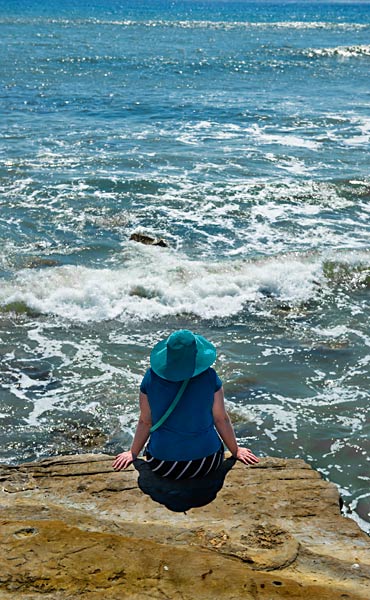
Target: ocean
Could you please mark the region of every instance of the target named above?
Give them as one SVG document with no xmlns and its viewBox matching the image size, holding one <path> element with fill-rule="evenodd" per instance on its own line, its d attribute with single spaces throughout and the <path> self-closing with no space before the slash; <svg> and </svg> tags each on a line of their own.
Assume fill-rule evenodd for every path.
<svg viewBox="0 0 370 600">
<path fill-rule="evenodd" d="M 0 461 L 12 464 L 58 454 L 90 451 L 115 453 L 129 446 L 138 414 L 138 386 L 148 365 L 151 346 L 177 328 L 188 328 L 210 339 L 218 349 L 216 368 L 224 383 L 226 401 L 239 441 L 261 456 L 300 457 L 339 487 L 346 514 L 370 532 L 369 301 L 370 280 L 369 223 L 370 203 L 370 3 L 304 3 L 89 0 L 0 0 Z M 163 246 L 141 244 L 130 237 L 138 233 L 164 242 Z"/>
</svg>

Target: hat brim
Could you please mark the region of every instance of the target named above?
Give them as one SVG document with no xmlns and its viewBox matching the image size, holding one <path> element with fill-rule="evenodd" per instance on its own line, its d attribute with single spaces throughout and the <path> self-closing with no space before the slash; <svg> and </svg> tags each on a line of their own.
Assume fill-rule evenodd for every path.
<svg viewBox="0 0 370 600">
<path fill-rule="evenodd" d="M 217 354 L 215 346 L 205 338 L 199 335 L 194 334 L 197 349 L 195 365 L 191 372 L 189 372 L 187 365 L 178 365 L 176 370 L 167 366 L 167 343 L 168 339 L 162 340 L 155 345 L 150 356 L 150 362 L 152 370 L 161 377 L 170 381 L 181 381 L 198 375 L 209 368 L 215 362 Z"/>
</svg>

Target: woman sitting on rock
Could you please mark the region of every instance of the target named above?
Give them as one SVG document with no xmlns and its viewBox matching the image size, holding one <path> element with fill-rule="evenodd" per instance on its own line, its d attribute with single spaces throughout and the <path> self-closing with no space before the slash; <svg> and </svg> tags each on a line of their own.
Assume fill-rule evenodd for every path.
<svg viewBox="0 0 370 600">
<path fill-rule="evenodd" d="M 224 456 L 222 440 L 235 458 L 246 464 L 255 464 L 259 460 L 249 449 L 238 446 L 233 428 L 225 408 L 222 383 L 216 372 L 211 366 L 216 358 L 216 349 L 208 340 L 187 330 L 180 330 L 171 334 L 168 338 L 156 344 L 151 353 L 150 360 L 151 368 L 147 370 L 140 386 L 140 415 L 131 449 L 117 455 L 113 464 L 114 469 L 118 471 L 127 467 L 134 461 L 149 439 L 145 452 L 148 465 L 159 476 L 175 479 L 202 477 L 220 467 Z"/>
</svg>

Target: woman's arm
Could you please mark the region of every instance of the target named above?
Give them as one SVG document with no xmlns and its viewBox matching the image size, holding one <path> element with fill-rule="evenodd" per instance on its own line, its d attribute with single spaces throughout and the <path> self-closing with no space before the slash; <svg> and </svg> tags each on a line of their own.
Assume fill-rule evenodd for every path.
<svg viewBox="0 0 370 600">
<path fill-rule="evenodd" d="M 252 453 L 250 449 L 239 447 L 237 443 L 233 427 L 224 405 L 224 394 L 222 386 L 214 395 L 213 412 L 213 417 L 215 426 L 221 438 L 232 454 L 237 459 L 246 464 L 254 464 L 259 462 L 258 458 Z"/>
<path fill-rule="evenodd" d="M 117 455 L 113 464 L 113 468 L 117 471 L 127 468 L 136 458 L 144 446 L 149 437 L 151 425 L 152 424 L 151 413 L 147 395 L 141 392 L 140 393 L 139 400 L 140 410 L 140 414 L 131 448 L 129 451 L 123 452 Z"/>
</svg>

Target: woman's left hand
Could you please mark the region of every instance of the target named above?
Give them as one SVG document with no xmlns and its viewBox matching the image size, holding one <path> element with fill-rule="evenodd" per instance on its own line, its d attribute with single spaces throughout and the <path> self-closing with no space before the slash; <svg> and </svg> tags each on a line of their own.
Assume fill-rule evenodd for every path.
<svg viewBox="0 0 370 600">
<path fill-rule="evenodd" d="M 126 468 L 132 464 L 136 457 L 135 457 L 131 451 L 126 451 L 117 455 L 113 463 L 113 468 L 117 471 L 119 471 Z"/>
<path fill-rule="evenodd" d="M 257 464 L 260 460 L 254 455 L 250 449 L 241 447 L 238 447 L 238 449 L 235 458 L 245 464 Z"/>
</svg>

